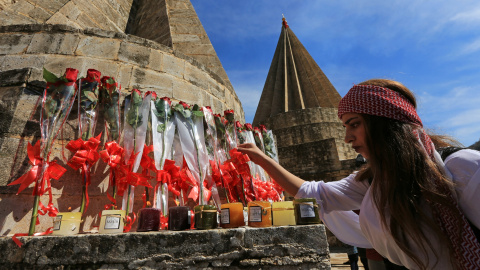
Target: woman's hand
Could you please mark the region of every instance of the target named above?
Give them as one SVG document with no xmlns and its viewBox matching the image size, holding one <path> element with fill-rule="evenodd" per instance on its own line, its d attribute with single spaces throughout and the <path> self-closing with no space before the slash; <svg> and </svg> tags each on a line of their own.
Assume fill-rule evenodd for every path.
<svg viewBox="0 0 480 270">
<path fill-rule="evenodd" d="M 249 156 L 250 160 L 257 164 L 262 165 L 263 161 L 265 161 L 268 157 L 253 143 L 244 143 L 246 144 L 241 144 L 237 146 L 238 151 Z"/>
</svg>

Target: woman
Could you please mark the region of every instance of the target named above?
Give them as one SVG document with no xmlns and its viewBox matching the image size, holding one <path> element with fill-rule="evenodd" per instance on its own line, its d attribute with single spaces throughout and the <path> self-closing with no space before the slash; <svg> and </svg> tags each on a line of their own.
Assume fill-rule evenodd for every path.
<svg viewBox="0 0 480 270">
<path fill-rule="evenodd" d="M 290 173 L 265 155 L 252 144 L 239 145 L 239 151 L 249 155 L 250 159 L 261 166 L 288 192 L 299 197 L 315 197 L 319 203 L 321 217 L 325 224 L 343 242 L 360 247 L 373 248 L 392 262 L 410 269 L 480 269 L 480 244 L 475 237 L 467 219 L 476 227 L 480 227 L 480 207 L 471 199 L 480 197 L 480 153 L 472 150 L 461 150 L 452 154 L 443 162 L 434 147 L 432 141 L 423 129 L 422 123 L 415 110 L 416 102 L 413 94 L 402 84 L 389 80 L 378 79 L 367 81 L 353 87 L 341 101 L 338 110 L 338 114 L 346 130 L 345 141 L 368 160 L 367 167 L 339 181 L 326 183 L 304 181 Z M 359 217 L 350 210 L 361 209 Z"/>
</svg>

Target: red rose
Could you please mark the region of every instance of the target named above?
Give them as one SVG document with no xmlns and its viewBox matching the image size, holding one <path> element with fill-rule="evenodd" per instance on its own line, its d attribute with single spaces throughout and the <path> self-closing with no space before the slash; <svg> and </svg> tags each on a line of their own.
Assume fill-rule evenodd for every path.
<svg viewBox="0 0 480 270">
<path fill-rule="evenodd" d="M 92 82 L 97 81 L 99 83 L 100 83 L 101 73 L 100 71 L 93 69 L 88 69 L 87 71 L 87 75 L 86 79 L 88 82 Z"/>
<path fill-rule="evenodd" d="M 157 99 L 157 95 L 156 92 L 152 91 L 148 91 L 145 93 L 145 97 L 149 95 L 149 94 L 152 95 L 152 99 L 155 100 Z"/>
<path fill-rule="evenodd" d="M 243 125 L 238 121 L 236 121 L 236 128 L 238 129 L 242 129 Z"/>
<path fill-rule="evenodd" d="M 259 132 L 260 132 L 260 129 L 258 127 L 254 127 L 254 131 Z"/>
<path fill-rule="evenodd" d="M 75 82 L 77 80 L 78 70 L 71 68 L 67 68 L 65 72 L 64 77 L 70 82 Z"/>
<path fill-rule="evenodd" d="M 206 110 L 204 111 L 210 111 L 208 112 L 212 113 L 212 110 L 210 106 L 204 106 L 206 107 L 202 107 L 201 110 L 202 111 Z"/>
<path fill-rule="evenodd" d="M 244 126 L 247 130 L 252 131 L 253 131 L 253 128 L 251 124 L 250 123 L 246 123 L 245 125 L 244 123 Z"/>
<path fill-rule="evenodd" d="M 225 116 L 229 114 L 234 114 L 234 110 L 225 110 L 224 113 Z"/>
<path fill-rule="evenodd" d="M 262 132 L 267 132 L 266 126 L 265 125 L 261 125 L 259 126 Z"/>
<path fill-rule="evenodd" d="M 184 108 L 185 109 L 189 109 L 190 105 L 182 101 L 180 101 L 179 104 L 181 104 Z"/>
<path fill-rule="evenodd" d="M 136 89 L 133 89 L 132 91 L 132 95 L 134 92 L 137 94 L 141 97 L 142 95 L 140 91 L 141 90 Z"/>
<path fill-rule="evenodd" d="M 171 102 L 170 98 L 166 97 L 162 97 L 161 100 L 167 101 L 170 106 L 171 106 Z"/>
</svg>

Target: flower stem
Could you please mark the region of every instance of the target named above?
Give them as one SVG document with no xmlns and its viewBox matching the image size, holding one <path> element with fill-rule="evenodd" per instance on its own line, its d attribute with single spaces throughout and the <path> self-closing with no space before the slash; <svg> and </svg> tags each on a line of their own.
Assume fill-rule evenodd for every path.
<svg viewBox="0 0 480 270">
<path fill-rule="evenodd" d="M 31 220 L 30 224 L 29 231 L 28 235 L 31 236 L 35 233 L 36 219 L 37 221 L 38 213 L 38 206 L 40 197 L 39 195 L 35 195 L 34 199 L 34 203 Z"/>
</svg>

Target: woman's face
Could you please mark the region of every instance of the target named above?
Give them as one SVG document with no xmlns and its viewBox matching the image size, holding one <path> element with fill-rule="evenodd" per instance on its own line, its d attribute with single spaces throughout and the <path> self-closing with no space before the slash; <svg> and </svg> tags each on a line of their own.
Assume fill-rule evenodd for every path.
<svg viewBox="0 0 480 270">
<path fill-rule="evenodd" d="M 356 152 L 360 154 L 367 159 L 369 158 L 369 153 L 367 145 L 366 140 L 365 124 L 364 119 L 360 114 L 354 113 L 345 113 L 341 119 L 346 132 L 345 137 L 345 143 L 351 143 L 352 147 Z"/>
</svg>

